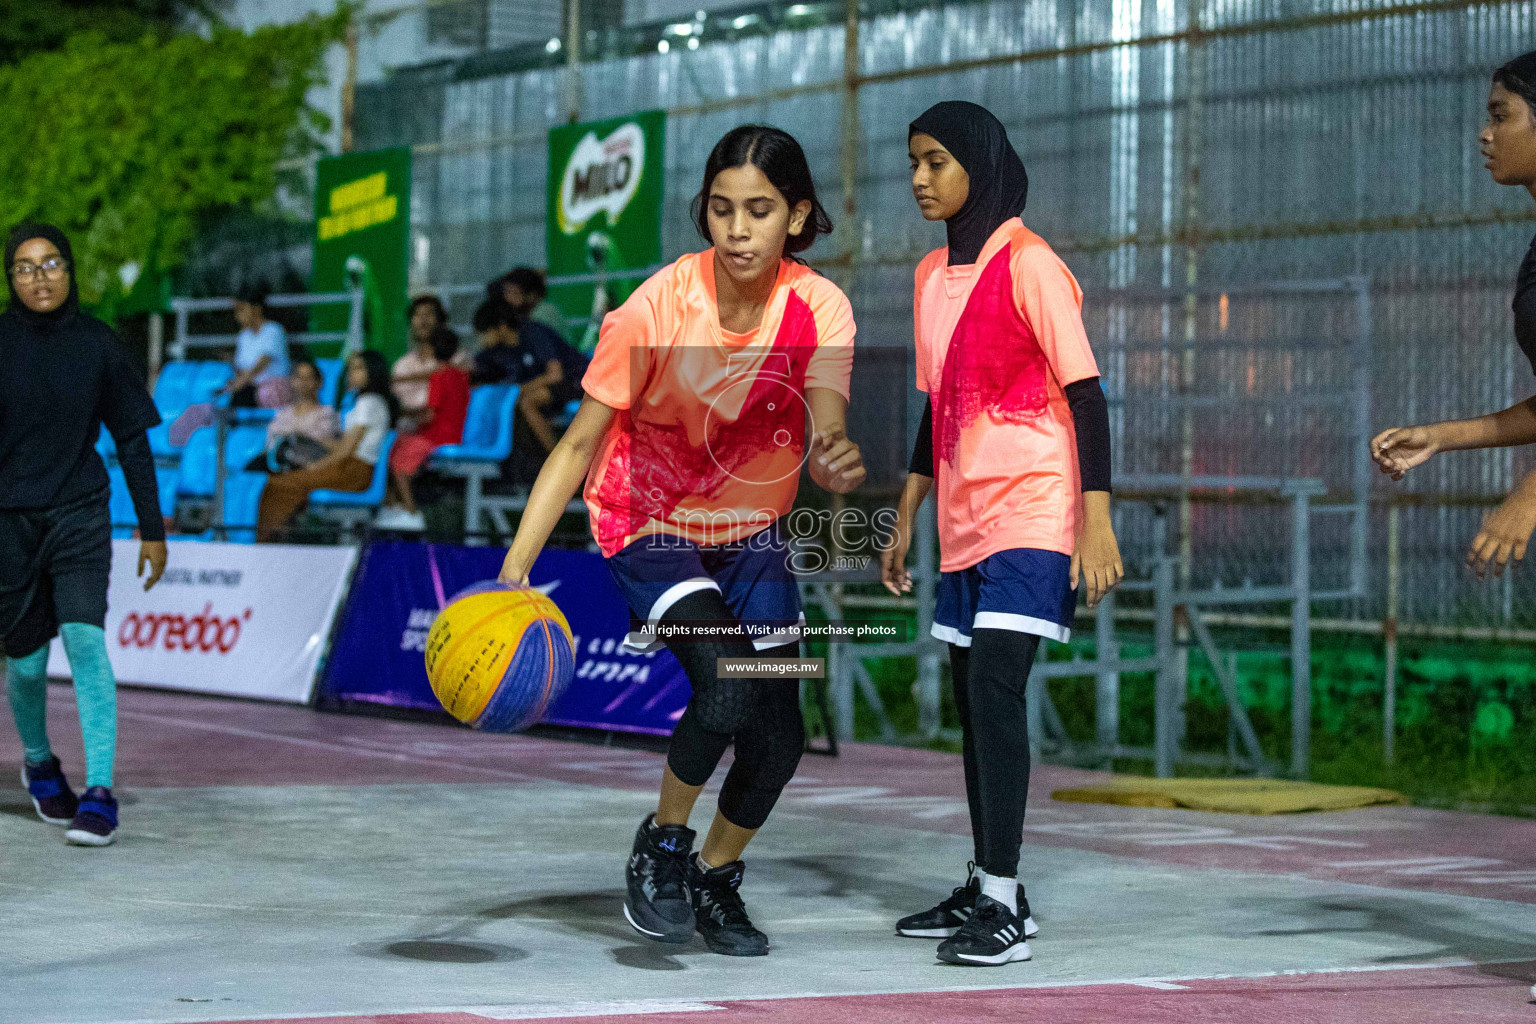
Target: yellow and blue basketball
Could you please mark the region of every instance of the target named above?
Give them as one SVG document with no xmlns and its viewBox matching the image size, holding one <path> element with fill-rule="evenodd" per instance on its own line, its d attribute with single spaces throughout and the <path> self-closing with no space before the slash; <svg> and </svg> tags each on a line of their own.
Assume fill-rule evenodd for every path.
<svg viewBox="0 0 1536 1024">
<path fill-rule="evenodd" d="M 425 656 L 427 674 L 434 693 L 451 716 L 479 730 L 500 733 L 520 731 L 536 723 L 562 694 L 574 674 L 574 643 L 567 620 L 549 597 L 537 590 L 514 588 L 495 582 L 478 584 L 456 595 L 438 614 L 428 635 Z"/>
</svg>

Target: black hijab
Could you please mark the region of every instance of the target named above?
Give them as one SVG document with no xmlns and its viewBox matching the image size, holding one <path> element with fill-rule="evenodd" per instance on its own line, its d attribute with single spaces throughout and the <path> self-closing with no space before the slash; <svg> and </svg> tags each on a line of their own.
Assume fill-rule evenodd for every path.
<svg viewBox="0 0 1536 1024">
<path fill-rule="evenodd" d="M 1029 182 L 1023 162 L 1009 141 L 1004 126 L 991 112 L 976 104 L 964 101 L 945 101 L 932 106 L 909 125 L 909 136 L 920 133 L 933 137 L 950 152 L 970 176 L 969 195 L 959 211 L 946 221 L 949 265 L 974 264 L 988 238 L 1007 220 L 1020 214 L 1025 206 Z"/>
<path fill-rule="evenodd" d="M 78 291 L 71 245 L 63 231 L 50 223 L 21 223 L 11 230 L 4 249 L 4 270 L 9 291 L 10 302 L 7 312 L 30 326 L 48 330 L 61 326 L 73 319 L 79 308 Z M 52 243 L 67 263 L 69 290 L 64 302 L 54 310 L 44 313 L 37 312 L 27 307 L 18 294 L 11 272 L 17 249 L 26 242 L 35 238 L 42 238 Z"/>
</svg>

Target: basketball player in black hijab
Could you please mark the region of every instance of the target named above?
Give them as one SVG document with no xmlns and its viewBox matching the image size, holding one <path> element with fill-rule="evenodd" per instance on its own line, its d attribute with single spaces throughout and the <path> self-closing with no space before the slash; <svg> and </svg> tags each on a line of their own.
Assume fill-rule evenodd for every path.
<svg viewBox="0 0 1536 1024">
<path fill-rule="evenodd" d="M 1120 580 L 1122 570 L 1110 519 L 1110 456 L 1107 408 L 1080 314 L 1081 291 L 1065 264 L 1019 219 L 1029 193 L 1027 171 L 997 117 L 974 103 L 951 101 L 931 107 L 909 126 L 914 198 L 924 219 L 945 221 L 948 246 L 927 256 L 917 269 L 914 300 L 918 387 L 930 393 L 898 512 L 898 525 L 882 558 L 883 582 L 895 594 L 911 586 L 904 564 L 917 510 L 936 482 L 942 571 L 932 633 L 949 644 L 954 693 L 963 733 L 963 761 L 976 857 L 966 882 L 936 907 L 897 922 L 898 935 L 944 939 L 936 954 L 947 963 L 994 966 L 1031 958 L 1027 939 L 1037 932 L 1018 874 L 1030 757 L 1025 706 L 1026 681 L 1042 637 L 1064 642 L 1069 638 L 1077 585 L 1084 580 L 1091 605 Z"/>
<path fill-rule="evenodd" d="M 1494 71 L 1487 104 L 1488 118 L 1478 138 L 1485 165 L 1496 184 L 1524 188 L 1536 200 L 1536 51 L 1509 61 Z M 1396 480 L 1440 451 L 1516 446 L 1536 443 L 1536 398 L 1528 398 L 1502 411 L 1471 419 L 1388 429 L 1371 440 L 1371 452 L 1381 471 Z M 1486 516 L 1466 555 L 1466 562 L 1480 578 L 1501 575 L 1506 567 L 1523 559 L 1536 524 L 1536 474 L 1530 474 L 1520 480 L 1506 499 Z M 1536 370 L 1536 243 L 1534 239 L 1517 272 L 1513 303 L 1515 340 Z"/>
<path fill-rule="evenodd" d="M 153 460 L 145 432 L 160 421 L 142 377 L 130 366 L 111 327 L 80 311 L 70 244 L 62 231 L 48 224 L 22 224 L 11 232 L 3 253 L 11 301 L 0 317 L 0 645 L 5 650 L 8 697 L 25 752 L 22 775 L 40 818 L 67 827 L 66 840 L 75 845 L 106 846 L 116 838 L 117 804 L 111 793 L 116 740 L 116 689 L 103 632 L 112 549 L 108 474 L 94 446 L 104 423 L 113 436 L 140 527 L 139 574 L 147 572 L 146 590 L 160 578 L 166 563 L 166 548 Z M 49 640 L 61 634 L 71 668 L 86 753 L 87 788 L 78 800 L 51 750 L 46 729 L 46 674 Z"/>
</svg>

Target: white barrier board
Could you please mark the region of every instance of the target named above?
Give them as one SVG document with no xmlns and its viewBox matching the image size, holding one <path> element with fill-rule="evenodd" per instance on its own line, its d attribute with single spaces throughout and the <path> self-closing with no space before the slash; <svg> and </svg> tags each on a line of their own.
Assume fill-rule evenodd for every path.
<svg viewBox="0 0 1536 1024">
<path fill-rule="evenodd" d="M 340 602 L 344 597 L 356 555 L 353 547 L 235 544 L 170 541 L 167 571 L 158 585 L 147 593 L 135 574 L 138 552 L 137 540 L 114 540 L 106 634 L 111 661 L 119 682 L 304 703 L 309 700 L 322 653 Z M 59 678 L 71 675 L 61 644 L 56 638 L 50 651 L 49 674 Z"/>
</svg>

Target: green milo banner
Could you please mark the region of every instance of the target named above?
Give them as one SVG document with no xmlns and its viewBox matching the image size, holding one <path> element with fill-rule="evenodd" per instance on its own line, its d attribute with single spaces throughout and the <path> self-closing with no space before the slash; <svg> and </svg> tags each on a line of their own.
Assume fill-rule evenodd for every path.
<svg viewBox="0 0 1536 1024">
<path fill-rule="evenodd" d="M 411 151 L 407 146 L 324 158 L 317 164 L 314 255 L 311 288 L 315 292 L 344 291 L 350 279 L 360 275 L 364 287 L 367 345 L 393 359 L 406 349 L 406 313 L 410 230 Z M 309 321 L 315 331 L 339 331 L 347 328 L 348 310 L 345 306 L 314 307 Z"/>
<path fill-rule="evenodd" d="M 550 287 L 550 298 L 569 319 L 592 317 L 595 297 L 605 309 L 615 308 L 648 275 L 639 272 L 660 263 L 665 141 L 665 112 L 647 111 L 624 117 L 552 128 L 549 133 L 549 165 L 546 224 L 548 272 L 551 278 L 584 274 L 592 280 Z M 566 332 L 586 352 L 596 343 L 596 322 L 589 324 L 584 337 L 578 327 Z"/>
</svg>

